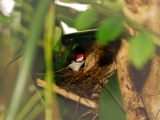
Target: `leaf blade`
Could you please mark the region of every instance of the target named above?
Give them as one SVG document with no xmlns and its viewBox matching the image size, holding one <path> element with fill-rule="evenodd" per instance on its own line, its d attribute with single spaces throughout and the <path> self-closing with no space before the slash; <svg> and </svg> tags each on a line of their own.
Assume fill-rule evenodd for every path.
<svg viewBox="0 0 160 120">
<path fill-rule="evenodd" d="M 96 36 L 98 40 L 98 42 L 102 43 L 100 44 L 105 44 L 107 42 L 114 41 L 116 37 L 117 37 L 123 32 L 124 28 L 121 17 L 119 20 L 117 17 L 112 17 L 114 18 L 110 18 L 105 21 L 104 24 L 103 24 L 99 27 L 99 31 L 97 32 Z"/>
<path fill-rule="evenodd" d="M 14 119 L 19 111 L 20 107 L 21 107 L 21 103 L 23 99 L 23 95 L 25 95 L 26 91 L 25 87 L 28 81 L 28 76 L 30 69 L 31 71 L 32 65 L 32 61 L 33 61 L 36 50 L 37 37 L 38 38 L 39 38 L 41 34 L 43 22 L 45 20 L 43 19 L 46 13 L 47 13 L 48 7 L 52 1 L 53 0 L 47 0 L 45 1 L 41 0 L 37 5 L 36 11 L 35 11 L 33 20 L 30 23 L 30 33 L 28 36 L 26 44 L 24 50 L 24 56 L 19 70 L 17 76 L 15 83 L 16 83 L 13 90 L 11 98 L 9 103 L 8 110 L 5 116 L 4 120 L 10 120 Z"/>
<path fill-rule="evenodd" d="M 104 87 L 100 97 L 100 102 L 99 115 L 99 119 L 102 120 L 126 120 L 126 117 L 124 112 L 124 108 L 122 95 L 120 91 L 119 83 L 118 81 L 117 74 L 114 74 L 110 79 L 109 81 Z"/>
<path fill-rule="evenodd" d="M 134 37 L 130 39 L 130 55 L 132 64 L 138 69 L 141 69 L 153 55 L 155 51 L 155 45 L 151 37 L 152 36 L 150 36 L 146 34 L 141 34 L 139 35 Z"/>
<path fill-rule="evenodd" d="M 85 30 L 90 27 L 91 27 L 92 24 L 95 23 L 96 19 L 96 13 L 93 9 L 89 9 L 79 14 L 76 19 L 75 28 L 78 30 Z"/>
</svg>

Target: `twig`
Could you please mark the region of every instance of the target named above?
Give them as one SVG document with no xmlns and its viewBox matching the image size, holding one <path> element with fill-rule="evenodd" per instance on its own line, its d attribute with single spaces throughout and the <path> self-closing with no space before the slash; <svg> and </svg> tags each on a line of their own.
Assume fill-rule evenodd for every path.
<svg viewBox="0 0 160 120">
<path fill-rule="evenodd" d="M 63 68 L 59 70 L 53 72 L 53 74 L 57 73 L 58 72 L 64 71 L 64 70 L 68 69 L 68 67 L 64 67 L 66 68 Z M 43 72 L 45 73 L 33 73 L 31 74 L 41 75 L 45 75 L 47 73 Z M 56 76 L 58 76 L 57 74 Z"/>
<path fill-rule="evenodd" d="M 120 2 L 123 6 L 122 11 L 124 15 L 128 18 L 133 21 L 136 21 L 137 23 L 144 24 L 145 19 L 146 21 L 147 15 L 147 11 L 146 13 L 147 9 L 147 5 L 143 6 L 145 5 L 141 5 L 143 4 L 136 6 L 138 5 L 134 6 L 138 1 L 139 0 L 135 1 L 132 2 L 136 3 L 132 5 L 132 7 L 135 7 L 136 11 L 136 12 L 131 11 L 131 8 L 130 10 L 126 2 L 124 1 L 126 0 L 118 0 L 118 2 Z"/>
<path fill-rule="evenodd" d="M 55 93 L 67 98 L 80 103 L 88 107 L 90 107 L 94 109 L 96 109 L 98 107 L 96 103 L 95 102 L 90 100 L 86 98 L 81 97 L 70 92 L 68 92 L 65 90 L 59 87 L 53 83 L 53 90 Z M 38 86 L 45 88 L 46 86 L 46 82 L 40 79 L 37 79 L 36 82 Z"/>
</svg>

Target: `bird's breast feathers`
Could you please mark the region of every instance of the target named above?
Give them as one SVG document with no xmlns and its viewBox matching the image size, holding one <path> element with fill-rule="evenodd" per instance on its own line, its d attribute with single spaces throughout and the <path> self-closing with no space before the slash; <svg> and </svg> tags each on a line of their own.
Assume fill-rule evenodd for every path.
<svg viewBox="0 0 160 120">
<path fill-rule="evenodd" d="M 74 71 L 79 71 L 79 70 L 84 63 L 84 61 L 78 62 L 73 61 L 69 66 L 69 68 L 70 68 Z"/>
</svg>

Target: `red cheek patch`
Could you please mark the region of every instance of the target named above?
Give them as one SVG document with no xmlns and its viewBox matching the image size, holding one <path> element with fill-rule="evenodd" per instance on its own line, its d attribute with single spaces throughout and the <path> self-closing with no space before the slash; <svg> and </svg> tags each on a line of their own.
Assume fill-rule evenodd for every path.
<svg viewBox="0 0 160 120">
<path fill-rule="evenodd" d="M 77 59 L 80 58 L 84 57 L 83 56 L 83 54 L 77 54 Z"/>
</svg>

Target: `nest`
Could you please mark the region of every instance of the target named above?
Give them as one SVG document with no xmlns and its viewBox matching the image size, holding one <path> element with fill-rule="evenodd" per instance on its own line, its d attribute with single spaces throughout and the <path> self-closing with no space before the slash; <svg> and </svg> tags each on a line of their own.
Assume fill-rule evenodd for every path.
<svg viewBox="0 0 160 120">
<path fill-rule="evenodd" d="M 104 46 L 102 46 L 95 42 L 91 43 L 90 43 L 83 45 L 84 50 L 85 62 L 84 67 L 80 69 L 80 70 L 76 72 L 71 70 L 67 68 L 64 68 L 55 72 L 57 85 L 53 84 L 53 88 L 54 92 L 62 96 L 81 104 L 86 106 L 90 108 L 82 115 L 80 113 L 80 118 L 90 114 L 93 119 L 94 120 L 97 118 L 98 114 L 99 105 L 99 101 L 100 95 L 104 86 L 107 82 L 108 81 L 110 76 L 116 71 L 116 61 L 115 57 L 119 48 L 120 48 L 120 42 L 113 42 L 108 44 Z M 46 82 L 40 79 L 37 79 L 36 82 L 39 87 L 41 87 L 45 88 L 46 86 Z M 77 104 L 75 116 L 77 117 L 77 114 L 78 104 Z M 63 79 L 60 78 L 62 77 Z"/>
<path fill-rule="evenodd" d="M 64 70 L 63 75 L 65 81 L 63 81 L 60 85 L 60 87 L 79 96 L 84 97 L 91 100 L 98 102 L 99 101 L 99 97 L 103 87 L 107 82 L 109 77 L 115 72 L 116 68 L 115 53 L 116 55 L 116 47 L 115 43 L 111 43 L 106 45 L 107 46 L 100 46 L 98 43 L 94 42 L 90 48 L 89 49 L 87 44 L 84 45 L 85 51 L 85 63 L 83 68 L 82 68 L 77 72 L 67 69 Z"/>
</svg>

